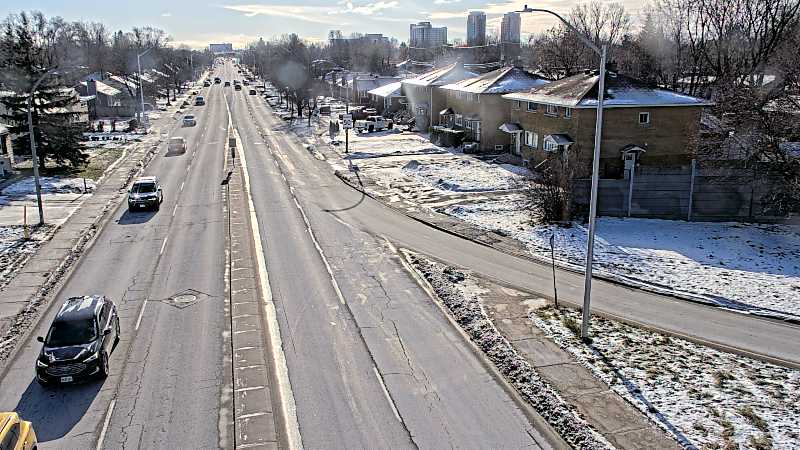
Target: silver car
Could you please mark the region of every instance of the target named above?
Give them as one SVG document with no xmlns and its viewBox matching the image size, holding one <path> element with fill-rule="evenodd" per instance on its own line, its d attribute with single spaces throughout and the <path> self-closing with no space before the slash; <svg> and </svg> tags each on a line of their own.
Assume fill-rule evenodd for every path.
<svg viewBox="0 0 800 450">
<path fill-rule="evenodd" d="M 183 126 L 195 126 L 197 123 L 196 119 L 194 115 L 185 115 L 183 118 Z"/>
</svg>

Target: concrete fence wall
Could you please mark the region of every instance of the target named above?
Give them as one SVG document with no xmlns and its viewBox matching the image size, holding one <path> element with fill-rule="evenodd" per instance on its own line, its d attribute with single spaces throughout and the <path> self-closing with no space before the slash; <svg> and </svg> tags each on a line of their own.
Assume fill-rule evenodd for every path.
<svg viewBox="0 0 800 450">
<path fill-rule="evenodd" d="M 630 178 L 600 180 L 598 187 L 598 214 L 603 216 L 662 218 L 707 221 L 746 220 L 774 222 L 784 219 L 766 213 L 766 196 L 770 189 L 770 171 L 763 167 L 736 167 L 729 163 L 717 165 L 711 162 L 696 165 L 693 171 L 691 166 L 671 168 L 637 168 L 632 184 Z M 574 202 L 579 208 L 588 211 L 590 180 L 577 180 Z"/>
</svg>

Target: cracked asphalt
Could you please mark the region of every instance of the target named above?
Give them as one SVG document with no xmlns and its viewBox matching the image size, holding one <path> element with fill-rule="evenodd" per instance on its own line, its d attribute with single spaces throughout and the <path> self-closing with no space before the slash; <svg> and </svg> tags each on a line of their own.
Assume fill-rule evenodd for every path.
<svg viewBox="0 0 800 450">
<path fill-rule="evenodd" d="M 399 257 L 381 236 L 366 232 L 339 219 L 336 212 L 353 206 L 349 199 L 331 198 L 330 192 L 343 185 L 295 139 L 284 132 L 284 123 L 266 107 L 263 98 L 238 94 L 231 99 L 232 114 L 244 146 L 274 299 L 286 348 L 285 353 L 304 447 L 311 449 L 336 448 L 537 448 L 547 445 L 542 435 L 533 427 L 525 411 L 505 389 L 485 363 L 420 286 L 406 272 Z M 308 226 L 320 246 L 318 250 L 309 238 Z M 327 271 L 326 260 L 335 280 L 336 288 Z"/>
</svg>

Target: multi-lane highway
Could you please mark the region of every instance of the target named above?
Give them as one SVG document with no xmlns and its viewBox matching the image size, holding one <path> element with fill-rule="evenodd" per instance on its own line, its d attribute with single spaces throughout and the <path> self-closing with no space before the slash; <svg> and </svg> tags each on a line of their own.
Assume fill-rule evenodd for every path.
<svg viewBox="0 0 800 450">
<path fill-rule="evenodd" d="M 167 155 L 165 146 L 144 173 L 160 177 L 165 199 L 159 212 L 129 212 L 123 204 L 99 233 L 52 301 L 56 305 L 68 296 L 98 293 L 110 296 L 119 306 L 122 338 L 111 359 L 111 375 L 107 380 L 43 390 L 34 379 L 34 364 L 40 345 L 33 337 L 44 334 L 57 309 L 48 308 L 0 381 L 0 410 L 15 410 L 34 423 L 43 448 L 232 448 L 234 439 L 229 325 L 226 314 L 226 242 L 224 204 L 225 155 L 229 131 L 236 131 L 254 216 L 250 237 L 254 248 L 263 252 L 264 276 L 278 315 L 275 325 L 284 345 L 270 350 L 281 354 L 288 376 L 271 401 L 293 403 L 269 405 L 284 414 L 275 421 L 279 445 L 287 446 L 286 436 L 296 432 L 304 448 L 548 448 L 547 430 L 537 428 L 533 411 L 520 402 L 407 272 L 396 251 L 397 246 L 420 251 L 510 284 L 546 294 L 551 284 L 548 271 L 536 264 L 461 239 L 418 223 L 345 186 L 331 173 L 328 165 L 307 152 L 260 96 L 218 85 L 202 89 L 207 105 L 189 108 L 198 118 L 197 127 L 162 126 L 164 132 L 186 137 L 190 150 L 184 155 Z M 595 306 L 603 312 L 673 332 L 799 363 L 800 328 L 654 295 L 602 282 L 595 282 Z M 579 302 L 581 277 L 559 272 L 559 291 L 566 301 Z M 229 61 L 214 72 L 226 81 L 241 77 Z"/>
<path fill-rule="evenodd" d="M 531 410 L 520 403 L 406 272 L 389 243 L 380 236 L 353 228 L 311 200 L 331 179 L 291 164 L 281 135 L 271 135 L 279 123 L 264 107 L 263 98 L 214 84 L 204 90 L 207 106 L 191 108 L 198 118 L 197 127 L 176 128 L 174 135 L 186 137 L 190 150 L 184 155 L 167 155 L 164 148 L 145 172 L 160 177 L 165 199 L 159 212 L 128 212 L 123 204 L 96 238 L 53 301 L 59 303 L 67 296 L 101 292 L 115 300 L 120 311 L 122 340 L 111 357 L 111 376 L 106 380 L 44 390 L 34 379 L 33 367 L 40 345 L 32 337 L 44 334 L 57 308 L 48 309 L 0 382 L 0 410 L 15 410 L 35 425 L 43 448 L 232 448 L 229 361 L 226 353 L 224 200 L 223 191 L 225 145 L 229 120 L 237 132 L 242 144 L 272 294 L 277 307 L 284 352 L 295 409 L 291 413 L 305 448 L 533 448 L 548 447 L 548 442 L 532 424 Z M 226 81 L 238 77 L 230 62 L 216 71 Z M 189 306 L 173 302 L 173 297 L 186 294 L 196 298 Z"/>
</svg>

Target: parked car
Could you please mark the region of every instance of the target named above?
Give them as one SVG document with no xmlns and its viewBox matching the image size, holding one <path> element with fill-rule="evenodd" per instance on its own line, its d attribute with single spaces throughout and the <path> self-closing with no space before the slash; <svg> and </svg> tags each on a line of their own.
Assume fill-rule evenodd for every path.
<svg viewBox="0 0 800 450">
<path fill-rule="evenodd" d="M 211 85 L 211 83 L 207 80 L 203 82 L 203 86 L 206 87 L 210 87 Z"/>
<path fill-rule="evenodd" d="M 182 122 L 183 126 L 195 126 L 197 123 L 195 116 L 190 114 L 188 114 L 183 117 L 183 121 Z"/>
<path fill-rule="evenodd" d="M 203 96 L 197 96 L 195 99 L 195 106 L 200 106 L 205 105 L 205 100 Z"/>
<path fill-rule="evenodd" d="M 187 149 L 187 146 L 185 138 L 176 136 L 169 139 L 168 146 L 168 153 L 185 153 Z"/>
<path fill-rule="evenodd" d="M 390 129 L 393 127 L 393 123 L 391 119 L 387 119 L 381 116 L 377 115 L 369 116 L 363 120 L 356 120 L 354 126 L 355 132 L 359 132 L 368 131 L 366 132 L 380 131 L 386 129 Z"/>
<path fill-rule="evenodd" d="M 256 95 L 257 93 L 255 89 L 250 89 L 249 91 L 249 95 Z"/>
<path fill-rule="evenodd" d="M 95 376 L 103 378 L 109 374 L 109 358 L 120 337 L 120 329 L 116 306 L 109 298 L 101 295 L 91 295 L 68 298 L 56 315 L 46 335 L 37 338 L 43 345 L 36 363 L 36 380 L 43 385 L 68 383 Z"/>
<path fill-rule="evenodd" d="M 2 412 L 0 415 L 0 450 L 33 450 L 37 448 L 37 438 L 31 422 L 23 420 L 16 412 Z"/>
<path fill-rule="evenodd" d="M 329 115 L 331 114 L 331 110 L 330 106 L 326 105 L 324 106 L 320 106 L 319 109 L 319 114 L 324 115 Z"/>
<path fill-rule="evenodd" d="M 155 210 L 159 209 L 160 205 L 163 201 L 163 194 L 157 178 L 153 176 L 148 177 L 141 177 L 136 180 L 128 191 L 128 206 L 129 210 L 151 208 Z"/>
</svg>

